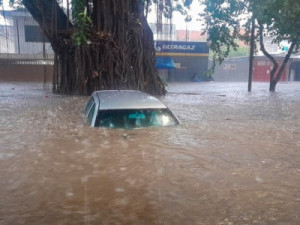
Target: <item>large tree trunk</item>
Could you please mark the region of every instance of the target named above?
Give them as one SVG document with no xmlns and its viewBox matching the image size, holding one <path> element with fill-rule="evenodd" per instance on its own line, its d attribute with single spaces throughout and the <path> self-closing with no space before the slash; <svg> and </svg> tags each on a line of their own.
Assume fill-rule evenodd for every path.
<svg viewBox="0 0 300 225">
<path fill-rule="evenodd" d="M 165 93 L 165 88 L 158 75 L 155 65 L 155 52 L 152 32 L 144 16 L 144 8 L 143 1 L 137 0 L 101 0 L 85 1 L 92 3 L 91 6 L 92 29 L 86 35 L 88 39 L 88 43 L 80 46 L 76 46 L 72 36 L 77 28 L 72 25 L 55 0 L 24 0 L 24 4 L 41 26 L 46 25 L 44 31 L 50 42 L 56 55 L 55 59 L 55 71 L 53 88 L 54 92 L 66 94 L 79 94 L 90 95 L 94 90 L 105 89 L 132 89 L 145 91 L 151 94 L 160 95 Z M 46 15 L 41 12 L 46 5 L 47 11 Z"/>
</svg>

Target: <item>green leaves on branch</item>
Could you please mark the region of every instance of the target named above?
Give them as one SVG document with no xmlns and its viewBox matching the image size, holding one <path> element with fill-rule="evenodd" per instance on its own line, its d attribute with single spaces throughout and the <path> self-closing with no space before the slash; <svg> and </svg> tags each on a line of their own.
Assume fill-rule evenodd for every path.
<svg viewBox="0 0 300 225">
<path fill-rule="evenodd" d="M 205 10 L 201 15 L 206 23 L 206 33 L 208 33 L 210 46 L 213 53 L 213 60 L 220 63 L 227 57 L 231 51 L 237 48 L 236 40 L 240 40 L 248 43 L 250 39 L 249 33 L 252 15 L 255 19 L 256 23 L 264 24 L 260 27 L 266 35 L 273 40 L 274 43 L 279 43 L 284 40 L 288 40 L 290 43 L 295 42 L 300 43 L 300 24 L 299 20 L 300 10 L 300 0 L 218 0 L 204 0 Z"/>
<path fill-rule="evenodd" d="M 91 29 L 92 23 L 91 19 L 88 15 L 87 17 L 87 10 L 85 9 L 86 10 L 82 13 L 80 13 L 77 15 L 76 24 L 77 30 L 73 35 L 73 39 L 74 39 L 77 46 L 79 46 L 89 44 L 88 35 Z"/>
<path fill-rule="evenodd" d="M 191 3 L 192 5 L 193 0 L 174 0 L 174 4 L 175 4 L 173 8 L 173 10 L 178 12 L 182 14 L 184 17 L 185 15 L 185 22 L 189 22 L 193 19 L 192 18 L 189 14 L 188 11 L 190 8 Z"/>
<path fill-rule="evenodd" d="M 166 18 L 172 19 L 174 10 L 175 11 L 178 12 L 182 15 L 185 16 L 185 22 L 190 22 L 192 19 L 190 15 L 189 16 L 189 11 L 190 7 L 193 2 L 194 1 L 199 1 L 201 0 L 140 0 L 149 2 L 149 5 L 155 4 L 158 10 L 158 14 L 162 14 Z"/>
<path fill-rule="evenodd" d="M 22 0 L 9 0 L 9 2 L 8 2 L 11 7 L 15 7 L 16 8 L 20 7 L 21 4 L 22 6 Z M 0 0 L 0 6 L 3 4 L 3 0 Z"/>
<path fill-rule="evenodd" d="M 76 31 L 72 36 L 75 43 L 78 46 L 89 44 L 90 41 L 89 41 L 88 37 L 92 28 L 92 21 L 89 15 L 88 14 L 87 9 L 85 5 L 85 1 L 83 0 L 73 0 L 72 3 L 73 7 L 72 9 L 72 13 L 74 17 L 74 22 L 76 26 Z"/>
<path fill-rule="evenodd" d="M 300 24 L 299 20 L 300 10 L 300 0 L 265 0 L 264 3 L 260 3 L 260 9 L 258 10 L 257 17 L 258 22 L 264 25 L 265 31 L 266 29 L 269 35 L 274 38 L 274 42 L 278 43 L 284 40 L 288 40 L 291 42 L 295 40 L 299 42 L 300 36 Z"/>
<path fill-rule="evenodd" d="M 205 21 L 206 27 L 205 32 L 208 36 L 208 42 L 210 46 L 211 51 L 213 52 L 212 57 L 213 62 L 211 71 L 212 73 L 217 62 L 220 64 L 223 60 L 229 56 L 230 52 L 237 50 L 238 47 L 237 40 L 240 39 L 241 21 L 240 15 L 245 12 L 245 2 L 236 0 L 204 0 L 205 10 L 200 15 Z"/>
</svg>

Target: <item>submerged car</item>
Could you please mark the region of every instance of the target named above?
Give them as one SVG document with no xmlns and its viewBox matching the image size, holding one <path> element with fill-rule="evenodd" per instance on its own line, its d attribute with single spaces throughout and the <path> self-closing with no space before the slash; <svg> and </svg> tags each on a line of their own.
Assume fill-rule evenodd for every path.
<svg viewBox="0 0 300 225">
<path fill-rule="evenodd" d="M 140 91 L 126 90 L 107 90 L 103 91 L 97 91 L 93 93 L 86 106 L 84 112 L 88 122 L 93 127 L 119 128 L 128 129 L 156 126 L 170 126 L 180 124 L 177 119 L 166 105 L 156 98 L 146 93 Z"/>
</svg>

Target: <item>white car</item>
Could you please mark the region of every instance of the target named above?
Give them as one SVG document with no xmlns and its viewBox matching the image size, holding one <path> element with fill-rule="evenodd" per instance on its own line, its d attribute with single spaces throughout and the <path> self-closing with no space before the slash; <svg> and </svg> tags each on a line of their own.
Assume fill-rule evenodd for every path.
<svg viewBox="0 0 300 225">
<path fill-rule="evenodd" d="M 97 91 L 93 93 L 85 108 L 85 115 L 90 126 L 95 127 L 118 128 L 128 129 L 155 126 L 170 126 L 179 124 L 178 120 L 169 109 L 166 105 L 156 98 L 146 93 L 140 91 L 126 90 L 106 90 L 104 91 Z"/>
</svg>

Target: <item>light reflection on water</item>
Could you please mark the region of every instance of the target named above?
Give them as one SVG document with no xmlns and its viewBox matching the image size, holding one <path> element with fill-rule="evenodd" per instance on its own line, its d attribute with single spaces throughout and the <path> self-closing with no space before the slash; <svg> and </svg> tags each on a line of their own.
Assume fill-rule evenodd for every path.
<svg viewBox="0 0 300 225">
<path fill-rule="evenodd" d="M 57 96 L 52 94 L 48 87 L 45 92 L 41 83 L 7 83 L 0 85 L 0 185 L 0 224 L 173 224 L 299 224 L 300 186 L 300 83 L 279 84 L 277 93 L 268 93 L 268 84 L 256 83 L 252 93 L 247 92 L 247 83 L 223 83 L 169 84 L 167 95 L 161 98 L 172 110 L 182 123 L 178 126 L 169 128 L 154 128 L 135 130 L 115 130 L 97 129 L 86 126 L 81 112 L 88 97 Z"/>
</svg>

